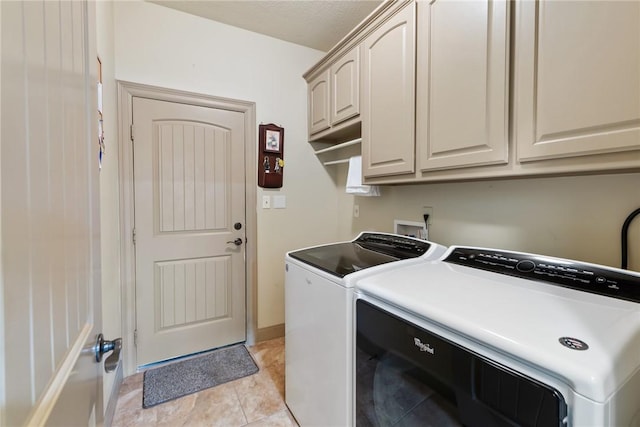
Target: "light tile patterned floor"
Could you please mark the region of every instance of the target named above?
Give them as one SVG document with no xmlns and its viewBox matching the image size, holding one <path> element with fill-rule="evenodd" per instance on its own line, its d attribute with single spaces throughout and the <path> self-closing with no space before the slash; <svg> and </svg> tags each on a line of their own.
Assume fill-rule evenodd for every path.
<svg viewBox="0 0 640 427">
<path fill-rule="evenodd" d="M 259 373 L 146 409 L 142 409 L 142 388 L 143 374 L 139 373 L 125 379 L 120 390 L 113 423 L 113 427 L 163 426 L 172 427 L 176 426 L 265 427 L 293 427 L 298 426 L 284 404 L 284 338 L 278 338 L 247 347 L 259 367 Z"/>
</svg>

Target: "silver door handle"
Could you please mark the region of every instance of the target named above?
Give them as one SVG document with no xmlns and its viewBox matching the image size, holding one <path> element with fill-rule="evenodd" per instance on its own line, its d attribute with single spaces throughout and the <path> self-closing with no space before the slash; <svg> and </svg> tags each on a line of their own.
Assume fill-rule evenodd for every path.
<svg viewBox="0 0 640 427">
<path fill-rule="evenodd" d="M 235 240 L 231 241 L 227 241 L 227 243 L 232 243 L 238 246 L 242 245 L 243 242 L 241 238 L 236 238 Z"/>
<path fill-rule="evenodd" d="M 104 368 L 107 373 L 115 370 L 119 361 L 122 344 L 122 339 L 118 338 L 112 341 L 104 340 L 104 336 L 101 332 L 97 338 L 96 344 L 94 348 L 96 362 L 100 363 L 104 354 L 110 352 L 114 352 L 105 360 L 105 364 Z"/>
</svg>

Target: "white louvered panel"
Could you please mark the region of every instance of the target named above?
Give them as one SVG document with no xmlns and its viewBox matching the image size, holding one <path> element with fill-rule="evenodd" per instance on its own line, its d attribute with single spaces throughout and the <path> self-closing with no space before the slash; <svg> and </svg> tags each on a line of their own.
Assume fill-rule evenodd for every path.
<svg viewBox="0 0 640 427">
<path fill-rule="evenodd" d="M 155 311 L 160 315 L 155 317 L 160 321 L 156 327 L 157 330 L 172 326 L 175 324 L 174 319 L 173 302 L 174 286 L 174 266 L 170 264 L 158 263 L 157 268 L 156 279 L 157 297 L 156 302 L 157 306 Z"/>
<path fill-rule="evenodd" d="M 174 231 L 173 204 L 173 143 L 172 136 L 173 138 L 172 126 L 168 124 L 158 125 L 159 145 L 158 149 L 159 153 L 158 163 L 159 175 L 158 186 L 159 184 L 159 200 L 160 232 Z"/>
<path fill-rule="evenodd" d="M 2 265 L 4 342 L 9 343 L 0 355 L 0 376 L 5 387 L 1 397 L 0 425 L 23 425 L 44 393 L 56 394 L 50 390 L 52 380 L 69 354 L 69 350 L 79 339 L 79 333 L 91 320 L 89 287 L 92 282 L 90 201 L 90 168 L 97 165 L 86 136 L 88 136 L 85 84 L 86 62 L 84 24 L 87 11 L 85 2 L 2 2 L 2 234 L 3 261 Z"/>
<path fill-rule="evenodd" d="M 228 316 L 227 291 L 227 286 L 232 283 L 229 276 L 231 257 L 227 257 L 207 263 L 207 292 L 213 294 L 213 302 L 207 305 L 207 318 L 218 318 Z M 207 296 L 208 304 L 211 299 Z"/>
<path fill-rule="evenodd" d="M 61 216 L 63 223 L 65 237 L 73 231 L 73 224 L 77 224 L 80 219 L 76 205 L 78 201 L 78 177 L 73 169 L 77 160 L 77 146 L 76 142 L 77 134 L 75 128 L 81 119 L 75 117 L 77 110 L 75 103 L 75 98 L 78 92 L 77 84 L 73 82 L 62 87 L 62 96 L 65 102 L 62 109 L 64 133 L 61 137 L 65 140 L 63 151 L 65 168 L 62 188 L 63 194 L 64 210 Z M 79 308 L 79 294 L 80 278 L 77 269 L 79 262 L 77 246 L 78 235 L 73 239 L 64 239 L 65 289 L 67 297 L 67 331 L 70 342 L 80 329 Z M 61 15 L 63 25 L 63 44 L 66 48 L 63 53 L 61 66 L 63 74 L 63 82 L 66 76 L 75 74 L 77 61 L 75 57 L 78 43 L 73 25 L 75 14 L 73 4 L 64 4 Z"/>
<path fill-rule="evenodd" d="M 229 151 L 230 139 L 229 131 L 215 128 L 214 138 L 215 156 L 211 163 L 214 165 L 214 180 L 206 183 L 214 187 L 214 206 L 212 223 L 207 223 L 211 229 L 223 229 L 228 228 L 227 210 L 230 203 L 228 187 L 232 182 L 227 179 L 230 172 L 227 167 L 227 163 L 230 157 Z"/>
<path fill-rule="evenodd" d="M 42 4 L 27 2 L 24 7 L 25 17 L 25 50 L 27 65 L 27 124 L 29 133 L 25 146 L 27 153 L 27 185 L 28 209 L 27 213 L 29 225 L 25 237 L 29 240 L 30 254 L 29 258 L 30 282 L 32 351 L 34 355 L 31 368 L 34 391 L 36 395 L 43 390 L 53 371 L 53 361 L 51 355 L 50 305 L 49 258 L 46 235 L 49 224 L 46 218 L 49 209 L 47 185 L 48 179 L 48 163 L 46 141 L 47 129 L 42 125 L 47 123 L 46 97 L 45 47 L 43 41 L 45 37 L 44 30 L 41 24 L 44 19 L 44 9 Z"/>
<path fill-rule="evenodd" d="M 217 269 L 211 263 L 207 262 L 205 265 L 205 269 L 204 286 L 205 292 L 202 296 L 205 301 L 205 318 L 215 318 L 216 314 L 215 307 L 216 309 L 216 285 L 215 280 Z"/>
<path fill-rule="evenodd" d="M 231 263 L 231 256 L 221 256 L 214 258 L 210 258 L 206 263 L 205 288 L 205 293 L 204 297 L 207 302 L 205 309 L 205 313 L 206 319 L 218 319 L 229 315 L 227 298 L 228 292 L 227 287 L 231 285 L 231 280 L 229 276 Z"/>
<path fill-rule="evenodd" d="M 62 242 L 64 238 L 64 226 L 60 218 L 59 214 L 64 211 L 64 179 L 65 171 L 63 110 L 64 104 L 62 84 L 63 74 L 61 69 L 63 53 L 69 52 L 69 48 L 62 44 L 62 34 L 70 31 L 68 21 L 61 21 L 62 11 L 70 7 L 67 3 L 45 2 L 46 49 L 48 61 L 50 66 L 47 78 L 47 98 L 48 132 L 46 143 L 49 160 L 49 177 L 48 184 L 50 217 L 49 236 L 54 242 Z M 52 303 L 51 320 L 53 336 L 53 345 L 52 354 L 53 360 L 60 361 L 69 345 L 69 338 L 66 327 L 67 321 L 65 281 L 65 259 L 63 247 L 59 247 L 51 253 L 50 263 L 51 297 Z"/>
<path fill-rule="evenodd" d="M 192 307 L 192 310 L 185 310 L 185 323 L 193 322 L 198 319 L 197 312 L 198 308 L 196 275 L 196 263 L 190 263 L 188 264 L 184 264 L 185 271 L 184 272 L 185 277 L 184 278 L 185 288 L 184 293 L 185 303 L 185 307 Z"/>
<path fill-rule="evenodd" d="M 2 166 L 2 225 L 3 257 L 2 261 L 4 298 L 4 318 L 19 320 L 10 326 L 4 328 L 4 341 L 12 345 L 4 348 L 4 365 L 5 385 L 12 385 L 6 388 L 4 407 L 8 408 L 5 417 L 8 425 L 22 424 L 30 408 L 23 402 L 31 402 L 35 393 L 32 387 L 32 366 L 29 360 L 33 351 L 30 338 L 31 322 L 30 297 L 31 293 L 31 281 L 28 274 L 30 251 L 30 242 L 26 237 L 30 227 L 26 214 L 29 210 L 28 201 L 28 165 L 27 148 L 28 134 L 25 124 L 28 101 L 25 95 L 27 79 L 24 71 L 23 46 L 22 5 L 17 2 L 3 2 L 2 9 L 2 146 L 1 154 Z M 13 34 L 12 43 L 5 43 L 5 34 Z M 6 143 L 8 135 L 15 141 L 11 144 Z M 10 80 L 11 85 L 3 84 Z M 12 250 L 7 250 L 10 244 Z"/>
<path fill-rule="evenodd" d="M 194 320 L 203 319 L 206 317 L 206 306 L 207 308 L 206 299 L 202 296 L 206 294 L 206 263 L 196 263 L 195 266 L 195 294 L 196 292 Z"/>
<path fill-rule="evenodd" d="M 206 200 L 205 185 L 205 129 L 199 126 L 194 129 L 194 199 L 195 229 L 200 230 L 205 229 L 205 204 Z"/>
<path fill-rule="evenodd" d="M 204 203 L 205 209 L 204 215 L 205 221 L 205 228 L 210 229 L 214 224 L 214 215 L 216 202 L 215 185 L 216 154 L 215 145 L 215 136 L 213 128 L 206 128 L 204 138 L 205 161 L 204 164 L 204 181 L 205 199 Z"/>
<path fill-rule="evenodd" d="M 200 322 L 217 319 L 228 316 L 228 288 L 231 257 L 227 256 L 190 260 L 184 260 L 160 262 L 156 263 L 156 286 L 158 322 L 156 326 L 157 330 L 179 327 L 194 322 Z"/>
<path fill-rule="evenodd" d="M 225 180 L 228 173 L 227 161 L 230 140 L 228 131 L 211 126 L 197 124 L 169 122 L 157 123 L 159 139 L 158 155 L 159 187 L 159 218 L 160 232 L 197 231 L 224 229 L 228 225 L 227 210 L 229 189 Z"/>
<path fill-rule="evenodd" d="M 61 244 L 60 251 L 60 262 L 62 285 L 58 291 L 66 300 L 60 308 L 65 308 L 74 301 L 77 289 L 77 283 L 72 275 L 73 270 L 71 242 L 65 238 L 70 229 L 70 214 L 72 210 L 69 206 L 73 197 L 73 192 L 69 185 L 70 175 L 66 172 L 72 167 L 71 148 L 65 141 L 70 141 L 73 123 L 70 110 L 70 100 L 73 95 L 73 88 L 62 83 L 68 75 L 73 75 L 73 53 L 72 4 L 62 2 L 60 8 L 61 54 L 60 59 L 61 83 L 59 96 L 61 100 L 60 111 L 60 119 L 62 127 L 61 133 L 58 137 L 62 173 L 60 180 L 59 194 L 60 200 L 60 213 L 59 236 Z M 65 322 L 66 343 L 59 349 L 65 352 L 72 339 L 71 324 L 72 320 L 77 327 L 77 319 L 71 310 L 64 309 L 59 314 Z"/>
<path fill-rule="evenodd" d="M 89 227 L 89 216 L 87 202 L 88 186 L 89 148 L 86 141 L 84 80 L 80 78 L 84 73 L 84 50 L 83 31 L 81 23 L 83 19 L 83 5 L 78 2 L 63 4 L 61 28 L 65 31 L 64 52 L 62 58 L 62 95 L 64 100 L 63 113 L 64 131 L 62 137 L 64 141 L 64 177 L 62 190 L 64 197 L 64 236 L 65 248 L 67 307 L 66 305 L 69 346 L 74 342 L 86 322 L 88 314 L 88 302 L 87 285 L 90 281 L 90 263 L 89 258 L 90 248 L 88 231 Z M 73 80 L 67 76 L 77 76 Z"/>
<path fill-rule="evenodd" d="M 172 129 L 172 146 L 173 150 L 172 157 L 173 174 L 172 189 L 163 189 L 172 192 L 173 206 L 173 231 L 181 231 L 185 230 L 185 195 L 185 180 L 184 171 L 185 167 L 184 144 L 184 126 L 180 124 L 171 125 Z"/>
<path fill-rule="evenodd" d="M 174 296 L 174 324 L 186 324 L 186 313 L 187 309 L 193 312 L 193 305 L 187 307 L 185 298 L 186 292 L 185 263 L 181 262 L 174 265 Z"/>
<path fill-rule="evenodd" d="M 194 126 L 190 125 L 184 125 L 183 128 L 184 146 L 183 150 L 184 162 L 184 229 L 189 230 L 195 230 L 195 159 L 194 146 L 195 142 L 194 135 Z"/>
</svg>

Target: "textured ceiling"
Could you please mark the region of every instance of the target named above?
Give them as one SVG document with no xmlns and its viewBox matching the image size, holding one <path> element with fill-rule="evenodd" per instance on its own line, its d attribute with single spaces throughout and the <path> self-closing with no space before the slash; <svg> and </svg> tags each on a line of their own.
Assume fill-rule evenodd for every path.
<svg viewBox="0 0 640 427">
<path fill-rule="evenodd" d="M 216 21 L 323 51 L 327 51 L 339 41 L 378 6 L 383 0 L 238 0 L 230 1 L 224 0 L 149 0 L 154 3 Z"/>
</svg>

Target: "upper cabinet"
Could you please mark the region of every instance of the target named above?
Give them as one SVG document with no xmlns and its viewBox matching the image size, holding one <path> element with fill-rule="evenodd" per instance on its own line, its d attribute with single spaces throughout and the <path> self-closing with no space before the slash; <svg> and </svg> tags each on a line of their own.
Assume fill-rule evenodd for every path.
<svg viewBox="0 0 640 427">
<path fill-rule="evenodd" d="M 509 2 L 484 0 L 462 1 L 435 0 L 418 2 L 417 53 L 417 77 L 416 146 L 420 171 L 456 168 L 508 162 L 509 10 Z"/>
<path fill-rule="evenodd" d="M 334 131 L 342 130 L 349 125 L 359 122 L 360 106 L 360 50 L 358 45 L 323 67 L 319 72 L 314 73 L 312 79 L 308 81 L 308 126 L 310 139 L 319 139 L 323 137 L 332 137 Z"/>
<path fill-rule="evenodd" d="M 353 138 L 361 135 L 363 182 L 367 184 L 388 184 L 640 170 L 640 1 L 476 0 L 394 0 L 385 2 L 305 76 L 309 84 L 310 132 L 316 141 L 328 135 Z"/>
<path fill-rule="evenodd" d="M 414 122 L 415 102 L 415 3 L 409 3 L 403 8 L 387 19 L 364 39 L 362 46 L 363 61 L 362 68 L 363 93 L 362 100 L 362 164 L 364 178 L 414 172 L 415 142 Z"/>
<path fill-rule="evenodd" d="M 331 93 L 330 97 L 331 109 L 331 124 L 334 126 L 345 120 L 356 116 L 360 114 L 360 50 L 357 46 L 340 57 L 330 68 L 330 85 Z"/>
<path fill-rule="evenodd" d="M 308 124 L 309 134 L 312 135 L 327 129 L 330 127 L 330 102 L 329 98 L 330 90 L 330 74 L 329 70 L 325 70 L 308 83 Z"/>
<path fill-rule="evenodd" d="M 583 1 L 579 2 L 551 1 L 528 2 L 519 2 L 516 20 L 514 75 L 514 127 L 518 161 L 524 162 L 636 150 L 640 149 L 640 1 Z"/>
</svg>

